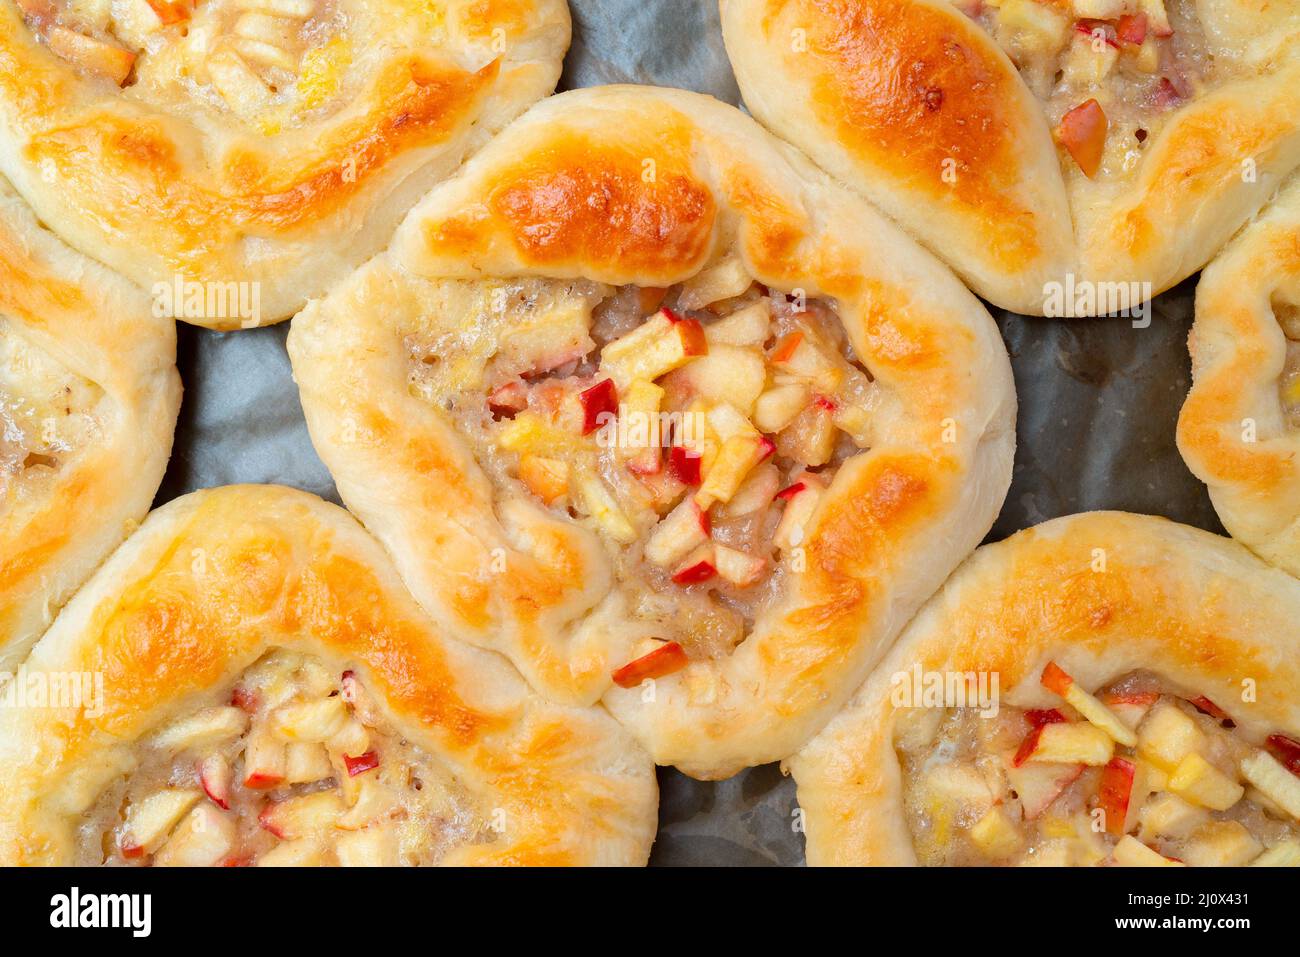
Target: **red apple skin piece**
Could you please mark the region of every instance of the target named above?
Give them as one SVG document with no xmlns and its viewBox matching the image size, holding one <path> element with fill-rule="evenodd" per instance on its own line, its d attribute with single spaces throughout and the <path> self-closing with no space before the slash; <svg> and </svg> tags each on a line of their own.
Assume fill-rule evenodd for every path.
<svg viewBox="0 0 1300 957">
<path fill-rule="evenodd" d="M 372 750 L 355 757 L 344 755 L 343 761 L 349 777 L 354 777 L 378 767 L 380 763 L 378 753 Z"/>
<path fill-rule="evenodd" d="M 1212 717 L 1221 722 L 1225 721 L 1230 722 L 1232 721 L 1231 717 L 1211 700 L 1205 696 L 1199 696 L 1193 699 L 1188 699 L 1191 704 L 1200 712 Z"/>
<path fill-rule="evenodd" d="M 232 706 L 237 707 L 246 712 L 251 713 L 257 710 L 258 704 L 258 699 L 255 693 L 241 686 L 237 686 L 232 693 L 231 702 Z"/>
<path fill-rule="evenodd" d="M 244 786 L 250 789 L 257 790 L 268 790 L 277 787 L 283 783 L 283 776 L 257 773 L 246 776 L 244 782 Z"/>
<path fill-rule="evenodd" d="M 510 417 L 527 407 L 527 388 L 521 381 L 512 381 L 496 389 L 488 398 L 489 411 L 496 417 Z"/>
<path fill-rule="evenodd" d="M 1074 682 L 1072 677 L 1062 669 L 1053 661 L 1049 661 L 1044 669 L 1040 680 L 1043 686 L 1054 693 L 1064 697 Z"/>
<path fill-rule="evenodd" d="M 124 858 L 129 859 L 137 859 L 145 855 L 143 846 L 132 843 L 124 843 L 120 845 L 120 850 Z"/>
<path fill-rule="evenodd" d="M 674 325 L 683 347 L 683 354 L 687 356 L 699 356 L 708 354 L 708 346 L 703 327 L 697 320 L 685 318 L 671 310 L 664 308 L 660 312 Z"/>
<path fill-rule="evenodd" d="M 235 855 L 227 858 L 219 865 L 224 868 L 237 867 L 244 867 L 251 866 L 253 859 L 252 855 L 247 854 Z"/>
<path fill-rule="evenodd" d="M 676 584 L 685 586 L 702 582 L 712 578 L 716 573 L 716 568 L 709 561 L 700 561 L 676 572 L 672 577 L 672 581 Z"/>
<path fill-rule="evenodd" d="M 1125 758 L 1114 757 L 1103 769 L 1099 787 L 1099 802 L 1106 815 L 1106 832 L 1116 836 L 1122 836 L 1125 832 L 1125 827 L 1135 774 L 1135 764 Z"/>
<path fill-rule="evenodd" d="M 1132 45 L 1139 46 L 1145 41 L 1148 30 L 1148 22 L 1145 12 L 1135 14 L 1124 14 L 1118 21 L 1116 31 L 1121 42 Z"/>
<path fill-rule="evenodd" d="M 229 764 L 222 759 L 215 756 L 198 762 L 198 775 L 201 786 L 207 796 L 218 806 L 224 810 L 229 810 L 230 800 L 231 770 Z"/>
<path fill-rule="evenodd" d="M 1037 749 L 1044 725 L 1036 725 L 1021 743 L 1012 759 L 1012 765 L 1017 768 L 1023 765 Z"/>
<path fill-rule="evenodd" d="M 670 448 L 668 465 L 670 473 L 682 483 L 692 486 L 698 486 L 701 482 L 701 468 L 702 456 L 696 453 L 691 452 L 680 446 L 674 446 Z"/>
<path fill-rule="evenodd" d="M 1056 130 L 1057 139 L 1071 155 L 1082 172 L 1089 178 L 1094 178 L 1100 167 L 1108 131 L 1108 120 L 1103 109 L 1096 99 L 1089 99 L 1065 114 Z"/>
<path fill-rule="evenodd" d="M 1295 775 L 1300 776 L 1300 742 L 1285 735 L 1279 734 L 1271 734 L 1266 740 L 1266 749 Z"/>
<path fill-rule="evenodd" d="M 647 679 L 655 679 L 669 675 L 683 669 L 688 663 L 688 658 L 678 642 L 668 642 L 660 647 L 614 671 L 611 676 L 615 684 L 623 688 L 635 688 Z"/>
<path fill-rule="evenodd" d="M 804 333 L 796 331 L 783 336 L 776 344 L 770 357 L 770 361 L 775 363 L 788 361 L 794 354 L 802 342 Z"/>
<path fill-rule="evenodd" d="M 759 445 L 759 463 L 765 461 L 775 453 L 776 447 L 774 442 L 766 436 L 762 436 Z"/>
<path fill-rule="evenodd" d="M 1151 691 L 1149 692 L 1138 692 L 1108 693 L 1100 697 L 1104 704 L 1109 704 L 1153 705 L 1161 695 L 1157 692 Z"/>
<path fill-rule="evenodd" d="M 618 407 L 617 389 L 612 379 L 605 379 L 580 394 L 579 398 L 584 414 L 583 435 L 588 435 L 597 430 L 602 424 L 600 418 L 604 413 L 616 414 Z"/>
<path fill-rule="evenodd" d="M 1056 723 L 1062 723 L 1067 720 L 1058 709 L 1030 709 L 1023 714 L 1033 728 L 1039 728 L 1047 724 Z"/>
<path fill-rule="evenodd" d="M 787 500 L 792 499 L 806 488 L 806 483 L 802 482 L 797 482 L 776 493 L 774 497 L 777 500 Z"/>
<path fill-rule="evenodd" d="M 1091 37 L 1095 36 L 1096 31 L 1101 30 L 1105 41 L 1109 45 L 1117 48 L 1119 44 L 1112 33 L 1110 24 L 1105 21 L 1088 19 L 1082 19 L 1076 22 L 1076 32 Z"/>
</svg>

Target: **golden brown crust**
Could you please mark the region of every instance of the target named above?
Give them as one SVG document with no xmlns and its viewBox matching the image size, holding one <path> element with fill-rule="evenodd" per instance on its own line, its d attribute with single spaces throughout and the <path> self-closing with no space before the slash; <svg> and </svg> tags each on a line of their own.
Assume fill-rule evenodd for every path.
<svg viewBox="0 0 1300 957">
<path fill-rule="evenodd" d="M 1224 703 L 1240 727 L 1254 735 L 1300 732 L 1300 653 L 1293 626 L 1300 609 L 1300 583 L 1259 561 L 1230 540 L 1160 519 L 1121 513 L 1092 513 L 1054 520 L 977 551 L 922 610 L 843 712 L 787 763 L 796 778 L 806 828 L 808 863 L 815 865 L 915 864 L 916 858 L 903 810 L 899 762 L 892 745 L 897 710 L 891 702 L 892 677 L 918 667 L 925 673 L 981 672 L 998 675 L 1002 703 L 1025 708 L 1054 706 L 1037 679 L 1047 661 L 1054 660 L 1087 689 L 1095 689 L 1131 671 L 1147 668 L 1186 691 Z"/>
<path fill-rule="evenodd" d="M 1252 0 L 1198 5 L 1202 27 L 1212 41 L 1238 54 L 1244 73 L 1184 107 L 1145 147 L 1139 171 L 1123 184 L 1088 180 L 1055 148 L 1042 105 L 1029 91 L 1014 65 L 980 26 L 943 0 L 721 0 L 724 35 L 746 102 L 756 117 L 848 184 L 863 192 L 948 263 L 980 294 L 1006 308 L 1038 316 L 1058 308 L 1054 293 L 1082 284 L 1149 283 L 1152 296 L 1192 274 L 1267 202 L 1279 181 L 1300 166 L 1300 68 L 1294 54 L 1300 19 Z"/>
<path fill-rule="evenodd" d="M 504 651 L 542 692 L 561 700 L 605 702 L 657 758 L 699 777 L 717 777 L 788 754 L 833 712 L 921 600 L 988 528 L 1009 483 L 1014 401 L 1004 349 L 988 316 L 946 271 L 875 213 L 736 111 L 694 94 L 626 86 L 567 93 L 538 105 L 415 210 L 388 251 L 294 321 L 289 347 L 314 441 L 350 507 L 387 546 L 421 604 L 467 639 Z M 683 281 L 727 255 L 738 256 L 753 277 L 772 288 L 833 298 L 855 351 L 883 391 L 879 441 L 841 467 L 805 544 L 808 572 L 794 572 L 786 598 L 764 613 L 731 658 L 693 662 L 685 671 L 657 681 L 654 695 L 611 687 L 611 671 L 630 660 L 637 638 L 599 536 L 540 507 L 522 491 L 498 495 L 451 422 L 407 390 L 408 356 L 390 317 L 419 314 L 429 282 L 535 276 L 664 287 Z M 505 554 L 505 573 L 489 572 L 493 554 Z"/>
<path fill-rule="evenodd" d="M 502 811 L 506 829 L 493 842 L 459 847 L 445 864 L 641 864 L 646 860 L 655 829 L 656 784 L 649 759 L 603 711 L 550 706 L 534 696 L 500 658 L 444 640 L 410 599 L 380 548 L 345 512 L 304 493 L 270 486 L 237 486 L 187 495 L 156 512 L 76 597 L 37 648 L 16 681 L 36 672 L 103 675 L 102 706 L 88 709 L 12 708 L 0 717 L 0 751 L 9 770 L 0 786 L 0 860 L 12 865 L 67 862 L 78 817 L 112 776 L 132 766 L 132 745 L 151 729 L 228 690 L 242 671 L 273 647 L 300 650 L 360 674 L 397 730 L 444 763 L 468 790 Z"/>
<path fill-rule="evenodd" d="M 94 408 L 84 409 L 99 424 L 86 443 L 61 454 L 57 470 L 30 495 L 12 490 L 0 499 L 0 671 L 15 667 L 67 598 L 146 513 L 168 462 L 180 399 L 180 382 L 175 367 L 175 331 L 171 321 L 152 317 L 150 301 L 126 281 L 73 252 L 46 231 L 4 181 L 0 182 L 0 334 L 22 341 L 98 389 L 100 397 Z M 18 405 L 45 397 L 19 394 L 3 400 Z"/>
<path fill-rule="evenodd" d="M 1194 381 L 1179 419 L 1178 446 L 1190 469 L 1209 486 L 1214 505 L 1229 532 L 1262 557 L 1296 575 L 1300 573 L 1300 471 L 1297 467 L 1300 437 L 1287 422 L 1281 400 L 1281 381 L 1288 341 L 1273 307 L 1300 304 L 1300 183 L 1292 183 L 1260 219 L 1244 230 L 1205 272 L 1197 291 L 1196 318 L 1190 340 Z"/>
<path fill-rule="evenodd" d="M 202 282 L 260 282 L 260 316 L 181 316 L 220 329 L 281 320 L 381 247 L 410 203 L 513 117 L 554 87 L 569 38 L 568 8 L 558 0 L 516 2 L 457 0 L 427 10 L 395 0 L 350 0 L 344 5 L 361 35 L 346 38 L 351 45 L 365 45 L 368 21 L 381 23 L 388 42 L 383 52 L 358 50 L 343 70 L 347 106 L 322 115 L 306 109 L 303 120 L 285 129 L 243 121 L 188 90 L 189 79 L 173 79 L 143 93 L 81 75 L 37 41 L 15 8 L 6 4 L 0 17 L 0 165 L 46 221 L 78 247 L 115 267 L 146 288 L 181 277 Z"/>
</svg>

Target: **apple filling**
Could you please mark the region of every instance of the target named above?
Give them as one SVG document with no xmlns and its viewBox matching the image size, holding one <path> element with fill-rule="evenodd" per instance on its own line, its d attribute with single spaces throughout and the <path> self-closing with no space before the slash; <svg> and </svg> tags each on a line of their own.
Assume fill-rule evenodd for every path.
<svg viewBox="0 0 1300 957">
<path fill-rule="evenodd" d="M 1274 313 L 1286 339 L 1286 349 L 1284 365 L 1279 384 L 1279 392 L 1283 414 L 1287 424 L 1292 428 L 1300 428 L 1300 305 L 1278 299 L 1273 302 Z"/>
<path fill-rule="evenodd" d="M 1222 80 L 1231 68 L 1228 60 L 1214 55 L 1199 25 L 1193 0 L 952 0 L 985 28 L 1019 68 L 1028 86 L 1043 100 L 1058 143 L 1088 178 L 1126 174 L 1140 163 L 1144 146 L 1178 107 Z"/>
<path fill-rule="evenodd" d="M 99 424 L 91 413 L 101 398 L 101 390 L 94 384 L 73 374 L 9 327 L 8 322 L 0 317 L 0 506 L 15 506 L 56 475 L 61 464 L 78 449 L 92 443 Z"/>
<path fill-rule="evenodd" d="M 805 528 L 841 462 L 869 445 L 876 394 L 871 377 L 855 357 L 831 304 L 778 294 L 754 282 L 737 262 L 728 260 L 672 290 L 601 286 L 593 283 L 529 280 L 478 292 L 478 312 L 471 305 L 435 309 L 443 325 L 408 337 L 414 391 L 450 412 L 497 484 L 526 490 L 537 502 L 597 531 L 605 541 L 634 618 L 651 624 L 643 653 L 614 679 L 631 684 L 682 667 L 688 659 L 725 656 L 742 641 L 762 608 L 780 591 L 787 567 L 801 562 Z"/>
<path fill-rule="evenodd" d="M 1300 742 L 1277 733 L 1258 743 L 1247 741 L 1225 712 L 1205 697 L 1181 698 L 1148 673 L 1134 673 L 1093 695 L 1083 690 L 1060 668 L 1049 662 L 1041 682 L 1062 701 L 1046 711 L 1001 707 L 993 718 L 976 708 L 910 710 L 900 719 L 894 742 L 903 769 L 905 810 L 920 862 L 927 865 L 1088 865 L 1165 866 L 1300 865 Z"/>
<path fill-rule="evenodd" d="M 232 112 L 244 118 L 273 122 L 270 116 L 279 107 L 285 118 L 316 108 L 337 90 L 337 73 L 349 60 L 342 35 L 347 21 L 336 0 L 112 0 L 18 0 L 29 26 L 55 54 L 75 65 L 82 72 L 147 94 L 167 89 Z"/>
<path fill-rule="evenodd" d="M 383 866 L 435 864 L 452 846 L 491 838 L 463 787 L 430 756 L 392 731 L 358 677 L 349 670 L 337 675 L 309 657 L 278 651 L 266 656 L 243 675 L 225 703 L 202 709 L 162 727 L 142 743 L 137 766 L 100 795 L 77 835 L 80 865 L 237 866 Z"/>
</svg>

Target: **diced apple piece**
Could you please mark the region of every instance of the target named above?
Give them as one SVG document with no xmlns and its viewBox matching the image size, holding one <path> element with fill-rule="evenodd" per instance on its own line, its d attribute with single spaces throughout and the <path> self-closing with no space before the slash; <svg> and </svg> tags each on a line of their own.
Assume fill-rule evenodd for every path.
<svg viewBox="0 0 1300 957">
<path fill-rule="evenodd" d="M 143 854 L 151 854 L 161 846 L 176 825 L 202 798 L 202 792 L 195 789 L 176 789 L 168 788 L 153 794 L 131 805 L 128 809 L 119 845 L 125 857 L 137 857 Z"/>
<path fill-rule="evenodd" d="M 1090 99 L 1065 113 L 1056 131 L 1056 138 L 1072 156 L 1082 172 L 1090 179 L 1095 177 L 1100 167 L 1108 131 L 1108 119 L 1103 109 L 1096 99 Z"/>
<path fill-rule="evenodd" d="M 770 310 L 766 302 L 757 302 L 736 311 L 704 328 L 705 336 L 711 350 L 717 346 L 725 345 L 740 346 L 762 346 L 769 337 L 771 320 Z"/>
<path fill-rule="evenodd" d="M 280 843 L 258 859 L 255 864 L 259 867 L 313 867 L 322 865 L 324 861 L 322 839 L 316 836 Z"/>
<path fill-rule="evenodd" d="M 1187 865 L 1199 867 L 1232 867 L 1243 866 L 1256 858 L 1263 848 L 1246 827 L 1237 821 L 1211 821 L 1198 827 L 1181 846 L 1179 856 Z"/>
<path fill-rule="evenodd" d="M 236 825 L 234 817 L 209 804 L 200 804 L 190 811 L 156 855 L 152 862 L 156 866 L 207 867 L 216 865 L 232 851 L 236 843 Z"/>
<path fill-rule="evenodd" d="M 1123 693 L 1109 693 L 1100 697 L 1103 704 L 1130 729 L 1136 729 L 1151 708 L 1159 699 L 1160 695 L 1156 692 L 1127 692 Z"/>
<path fill-rule="evenodd" d="M 1077 18 L 1086 19 L 1112 20 L 1120 16 L 1128 4 L 1128 0 L 1073 0 L 1074 13 Z"/>
<path fill-rule="evenodd" d="M 684 365 L 696 357 L 707 354 L 708 349 L 702 328 L 697 321 L 678 318 L 667 310 L 661 310 L 658 314 L 630 332 L 607 344 L 602 351 L 600 365 L 602 373 L 611 377 L 619 389 L 624 389 L 637 379 L 653 380 Z"/>
<path fill-rule="evenodd" d="M 612 379 L 605 379 L 578 394 L 578 398 L 583 414 L 582 435 L 588 435 L 605 426 L 608 421 L 617 415 L 618 407 L 618 391 Z"/>
<path fill-rule="evenodd" d="M 956 804 L 963 808 L 973 808 L 981 811 L 994 805 L 994 796 L 985 778 L 974 765 L 967 763 L 945 762 L 936 764 L 925 771 L 919 785 L 934 798 L 944 803 Z"/>
<path fill-rule="evenodd" d="M 520 480 L 539 498 L 547 505 L 551 505 L 568 494 L 570 467 L 566 461 L 532 454 L 525 454 L 520 457 L 519 470 Z"/>
<path fill-rule="evenodd" d="M 1116 25 L 1116 31 L 1119 41 L 1126 46 L 1140 46 L 1145 42 L 1148 31 L 1148 20 L 1144 13 L 1122 15 Z"/>
<path fill-rule="evenodd" d="M 775 345 L 769 359 L 774 368 L 782 372 L 808 380 L 814 388 L 824 394 L 833 395 L 838 391 L 845 378 L 844 362 L 814 340 L 813 336 L 806 330 L 797 330 L 784 335 Z"/>
<path fill-rule="evenodd" d="M 680 404 L 685 404 L 684 397 L 698 396 L 711 403 L 730 403 L 746 416 L 753 412 L 755 402 L 763 391 L 767 374 L 766 365 L 761 354 L 753 348 L 723 344 L 711 348 L 708 355 L 697 358 L 665 378 L 665 386 Z"/>
<path fill-rule="evenodd" d="M 970 837 L 975 844 L 984 854 L 993 859 L 1006 858 L 1019 850 L 1022 844 L 1022 837 L 1017 827 L 999 807 L 992 807 L 970 830 Z"/>
<path fill-rule="evenodd" d="M 825 489 L 825 484 L 810 473 L 805 473 L 787 490 L 790 494 L 778 493 L 778 498 L 784 497 L 786 502 L 782 516 L 773 537 L 774 544 L 782 551 L 788 551 L 801 545 L 807 538 L 812 519 Z"/>
<path fill-rule="evenodd" d="M 283 783 L 286 769 L 286 751 L 284 742 L 278 740 L 263 727 L 257 727 L 249 734 L 245 742 L 244 763 L 244 786 L 253 789 L 266 789 L 276 787 Z"/>
<path fill-rule="evenodd" d="M 681 645 L 676 642 L 666 642 L 659 647 L 612 672 L 612 681 L 621 688 L 633 688 L 639 686 L 644 680 L 664 677 L 685 668 L 689 661 Z"/>
<path fill-rule="evenodd" d="M 1154 35 L 1161 38 L 1170 36 L 1173 32 L 1166 9 L 1164 0 L 1138 0 L 1138 5 L 1140 9 L 1146 16 L 1151 30 Z"/>
<path fill-rule="evenodd" d="M 1206 811 L 1189 803 L 1176 795 L 1167 792 L 1160 794 L 1143 806 L 1139 814 L 1141 840 L 1149 842 L 1157 838 L 1180 839 L 1209 819 Z"/>
<path fill-rule="evenodd" d="M 487 401 L 489 410 L 495 417 L 512 416 L 528 407 L 528 387 L 521 381 L 517 379 L 506 383 L 496 389 L 489 395 Z"/>
<path fill-rule="evenodd" d="M 1037 730 L 1037 742 L 1028 760 L 1040 762 L 1077 763 L 1093 766 L 1104 766 L 1112 759 L 1114 740 L 1101 729 L 1089 724 L 1075 722 L 1047 724 Z"/>
<path fill-rule="evenodd" d="M 701 309 L 706 306 L 742 295 L 752 286 L 753 279 L 741 260 L 736 257 L 729 257 L 684 282 L 678 302 L 682 309 Z"/>
<path fill-rule="evenodd" d="M 1244 793 L 1243 787 L 1221 772 L 1198 754 L 1193 752 L 1185 757 L 1174 770 L 1169 779 L 1169 790 L 1194 804 L 1216 810 L 1226 810 L 1238 802 Z"/>
<path fill-rule="evenodd" d="M 801 380 L 776 385 L 761 394 L 756 401 L 754 409 L 754 422 L 758 429 L 765 433 L 777 433 L 784 429 L 808 406 L 812 399 L 811 386 Z"/>
<path fill-rule="evenodd" d="M 747 416 L 736 407 L 726 402 L 719 403 L 703 403 L 707 427 L 723 442 L 738 437 L 756 437 L 759 433 Z"/>
<path fill-rule="evenodd" d="M 617 542 L 628 544 L 636 539 L 636 531 L 602 479 L 592 471 L 584 469 L 578 472 L 575 482 L 579 500 L 582 506 L 604 533 Z"/>
<path fill-rule="evenodd" d="M 1112 856 L 1115 864 L 1127 867 L 1172 867 L 1185 866 L 1180 863 L 1164 857 L 1132 836 L 1126 834 L 1115 846 Z"/>
<path fill-rule="evenodd" d="M 283 840 L 295 840 L 333 825 L 346 809 L 343 799 L 338 790 L 330 789 L 267 804 L 259 814 L 258 822 L 261 827 Z"/>
<path fill-rule="evenodd" d="M 874 420 L 872 414 L 865 408 L 859 405 L 841 400 L 837 402 L 832 414 L 832 421 L 835 426 L 849 435 L 857 447 L 866 448 L 871 445 L 874 435 Z"/>
<path fill-rule="evenodd" d="M 742 551 L 717 544 L 714 549 L 714 563 L 719 576 L 737 587 L 748 587 L 757 582 L 762 576 L 768 564 L 764 558 L 750 555 Z"/>
<path fill-rule="evenodd" d="M 1193 719 L 1169 701 L 1162 701 L 1153 708 L 1139 727 L 1137 749 L 1140 754 L 1167 770 L 1172 770 L 1190 753 L 1198 749 L 1203 742 L 1203 736 Z"/>
<path fill-rule="evenodd" d="M 1112 835 L 1121 835 L 1127 831 L 1136 767 L 1135 763 L 1125 758 L 1115 757 L 1103 768 L 1099 789 L 1099 805 L 1105 813 L 1105 830 Z"/>
<path fill-rule="evenodd" d="M 774 448 L 770 440 L 755 433 L 734 435 L 726 440 L 694 497 L 694 502 L 705 511 L 717 502 L 729 502 L 753 468 L 771 456 Z"/>
<path fill-rule="evenodd" d="M 388 786 L 384 784 L 374 775 L 367 775 L 361 781 L 357 797 L 353 806 L 337 819 L 336 827 L 346 830 L 360 830 L 392 814 L 397 805 L 396 797 Z"/>
<path fill-rule="evenodd" d="M 327 740 L 342 727 L 348 717 L 347 705 L 339 695 L 284 706 L 272 714 L 272 722 L 274 729 L 280 736 L 289 741 L 323 742 Z"/>
<path fill-rule="evenodd" d="M 1026 820 L 1035 820 L 1084 772 L 1084 764 L 1024 763 L 1018 767 L 1009 762 L 1006 771 L 1009 782 L 1020 800 Z"/>
<path fill-rule="evenodd" d="M 91 72 L 108 79 L 120 86 L 125 82 L 129 75 L 136 59 L 135 53 L 116 45 L 58 26 L 52 26 L 47 35 L 47 42 L 51 52 Z"/>
<path fill-rule="evenodd" d="M 1269 754 L 1263 751 L 1257 751 L 1241 761 L 1240 769 L 1242 776 L 1270 799 L 1279 807 L 1296 819 L 1300 819 L 1300 779 Z"/>
<path fill-rule="evenodd" d="M 204 748 L 236 738 L 244 733 L 248 724 L 248 714 L 235 706 L 222 706 L 206 709 L 176 722 L 166 728 L 155 737 L 154 744 L 160 749 L 174 753 L 199 748 Z"/>
<path fill-rule="evenodd" d="M 726 518 L 734 518 L 752 514 L 769 505 L 774 499 L 781 482 L 779 470 L 772 463 L 764 463 L 753 470 L 728 503 L 718 509 L 718 514 Z"/>
<path fill-rule="evenodd" d="M 836 406 L 832 401 L 818 396 L 811 404 L 807 405 L 779 435 L 776 441 L 778 451 L 783 456 L 808 467 L 816 467 L 826 464 L 833 455 L 837 437 L 833 416 Z"/>
<path fill-rule="evenodd" d="M 671 577 L 674 583 L 683 586 L 700 583 L 711 578 L 718 572 L 714 560 L 714 548 L 712 543 L 705 543 L 693 551 L 674 571 Z"/>
<path fill-rule="evenodd" d="M 332 775 L 333 769 L 327 752 L 323 744 L 311 742 L 291 742 L 286 749 L 286 768 L 285 783 L 290 784 L 312 783 L 326 779 Z"/>
<path fill-rule="evenodd" d="M 345 867 L 387 867 L 396 866 L 398 862 L 398 843 L 395 829 L 391 827 L 373 827 L 340 835 L 334 845 L 339 865 Z"/>
<path fill-rule="evenodd" d="M 659 414 L 665 393 L 664 388 L 644 380 L 637 380 L 626 391 L 618 414 L 623 418 L 628 448 L 619 449 L 619 455 L 628 469 L 637 475 L 649 475 L 658 473 L 662 467 L 661 447 L 663 440 L 660 430 Z"/>
<path fill-rule="evenodd" d="M 281 47 L 259 40 L 236 37 L 233 42 L 233 46 L 242 56 L 247 61 L 288 71 L 295 71 L 298 66 L 298 58 Z"/>
<path fill-rule="evenodd" d="M 205 64 L 210 79 L 215 89 L 235 112 L 246 118 L 254 115 L 264 107 L 271 94 L 270 90 L 262 80 L 233 49 L 221 49 L 207 58 Z"/>
<path fill-rule="evenodd" d="M 1105 732 L 1122 746 L 1131 747 L 1137 743 L 1137 736 L 1100 701 L 1082 688 L 1069 675 L 1053 662 L 1049 662 L 1043 671 L 1042 682 L 1045 687 L 1060 695 L 1088 721 Z"/>
<path fill-rule="evenodd" d="M 1286 839 L 1270 848 L 1250 863 L 1250 866 L 1265 867 L 1300 867 L 1300 842 L 1293 839 Z"/>
<path fill-rule="evenodd" d="M 233 778 L 233 773 L 229 762 L 222 755 L 211 755 L 199 762 L 197 772 L 201 787 L 210 800 L 223 809 L 229 809 Z"/>
<path fill-rule="evenodd" d="M 645 555 L 648 560 L 661 567 L 668 567 L 677 564 L 690 552 L 709 539 L 710 524 L 707 515 L 691 498 L 686 498 L 657 524 L 650 534 L 645 546 Z"/>
<path fill-rule="evenodd" d="M 682 446 L 673 446 L 669 451 L 668 461 L 670 473 L 681 482 L 686 485 L 698 485 L 701 481 L 701 473 L 702 455 L 698 452 L 686 448 Z"/>
</svg>

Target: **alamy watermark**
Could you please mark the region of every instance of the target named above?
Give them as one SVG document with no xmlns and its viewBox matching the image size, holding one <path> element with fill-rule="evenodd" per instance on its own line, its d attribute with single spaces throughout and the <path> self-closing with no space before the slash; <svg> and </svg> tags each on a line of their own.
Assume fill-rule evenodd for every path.
<svg viewBox="0 0 1300 957">
<path fill-rule="evenodd" d="M 16 672 L 0 672 L 0 709 L 27 708 L 76 709 L 93 718 L 103 713 L 104 697 L 104 676 L 102 672 L 68 672 L 31 670 L 24 668 Z"/>
<path fill-rule="evenodd" d="M 1052 281 L 1045 283 L 1043 289 L 1044 315 L 1049 318 L 1078 318 L 1104 316 L 1112 316 L 1131 319 L 1134 328 L 1144 329 L 1150 325 L 1153 285 L 1149 282 L 1099 282 L 1077 279 L 1073 273 L 1066 273 L 1064 282 Z"/>
<path fill-rule="evenodd" d="M 995 718 L 999 712 L 999 672 L 924 671 L 919 663 L 909 671 L 895 672 L 890 679 L 891 688 L 890 701 L 895 708 L 974 708 L 986 719 Z"/>
<path fill-rule="evenodd" d="M 157 281 L 152 288 L 153 305 L 152 312 L 155 317 L 204 322 L 219 320 L 236 320 L 241 327 L 250 328 L 261 324 L 261 293 L 260 282 L 236 281 L 224 282 L 191 280 L 177 274 L 169 281 Z"/>
</svg>

